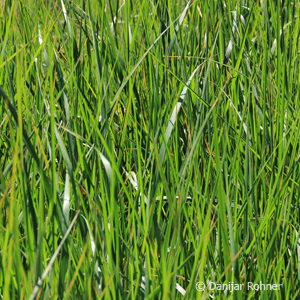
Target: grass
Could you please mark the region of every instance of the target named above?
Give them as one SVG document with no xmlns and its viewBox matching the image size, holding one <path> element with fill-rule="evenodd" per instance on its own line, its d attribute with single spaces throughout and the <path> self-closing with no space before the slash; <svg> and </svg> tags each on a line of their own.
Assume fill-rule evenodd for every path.
<svg viewBox="0 0 300 300">
<path fill-rule="evenodd" d="M 160 1 L 95 1 L 59 1 L 7 0 L 0 4 L 0 299 L 173 299 L 185 297 L 189 299 L 297 299 L 300 294 L 300 238 L 299 234 L 300 164 L 300 89 L 299 58 L 300 6 L 298 1 Z M 242 289 L 227 292 L 207 283 L 240 284 Z M 248 288 L 247 282 L 255 284 L 281 284 L 277 290 Z M 198 291 L 201 281 L 206 284 L 204 291 Z"/>
</svg>

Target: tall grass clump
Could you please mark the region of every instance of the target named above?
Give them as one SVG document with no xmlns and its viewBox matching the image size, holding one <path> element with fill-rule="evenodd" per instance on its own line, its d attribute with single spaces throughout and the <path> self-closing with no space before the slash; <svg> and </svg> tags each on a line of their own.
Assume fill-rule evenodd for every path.
<svg viewBox="0 0 300 300">
<path fill-rule="evenodd" d="M 300 1 L 255 1 L 141 0 L 133 1 L 59 0 L 45 1 L 23 0 L 5 0 L 0 2 L 0 299 L 153 299 L 299 299 L 300 295 L 300 185 L 300 62 Z"/>
</svg>

